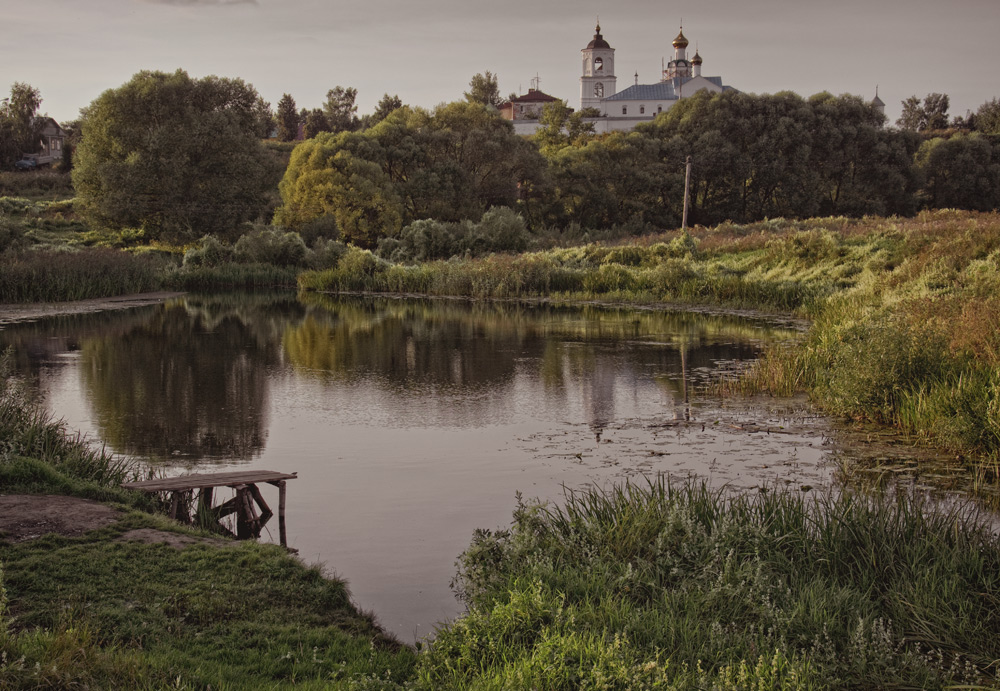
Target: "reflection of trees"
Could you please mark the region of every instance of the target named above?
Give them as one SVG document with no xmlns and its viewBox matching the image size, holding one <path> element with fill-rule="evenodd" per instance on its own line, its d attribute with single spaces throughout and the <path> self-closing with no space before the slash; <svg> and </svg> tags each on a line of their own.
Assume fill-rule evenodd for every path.
<svg viewBox="0 0 1000 691">
<path fill-rule="evenodd" d="M 654 379 L 674 401 L 683 401 L 684 371 L 689 382 L 705 383 L 720 361 L 754 358 L 759 342 L 790 338 L 794 333 L 734 317 L 624 309 L 376 298 L 244 294 L 231 296 L 186 296 L 165 305 L 10 325 L 0 332 L 0 343 L 14 344 L 18 371 L 36 374 L 63 351 L 81 350 L 81 374 L 104 438 L 115 450 L 138 454 L 252 457 L 264 444 L 268 370 L 287 362 L 299 372 L 331 383 L 349 382 L 352 386 L 337 393 L 346 401 L 371 392 L 369 402 L 385 420 L 412 420 L 416 425 L 436 415 L 447 424 L 459 418 L 473 425 L 509 408 L 510 396 L 524 396 L 527 403 L 555 410 L 579 400 L 596 435 L 614 420 L 622 395 Z"/>
<path fill-rule="evenodd" d="M 124 333 L 87 340 L 83 346 L 82 375 L 87 386 L 103 438 L 117 451 L 146 455 L 177 455 L 201 457 L 249 458 L 262 449 L 266 432 L 267 367 L 277 361 L 274 341 L 266 338 L 269 322 L 281 305 L 271 310 L 261 305 L 245 314 L 226 305 L 201 302 L 193 298 L 158 310 L 152 317 Z"/>
<path fill-rule="evenodd" d="M 494 401 L 512 387 L 519 359 L 537 361 L 546 404 L 554 407 L 578 395 L 596 436 L 615 418 L 616 396 L 624 386 L 634 390 L 643 376 L 660 379 L 683 402 L 688 375 L 695 370 L 700 376 L 714 369 L 717 360 L 753 359 L 757 350 L 752 341 L 790 337 L 792 332 L 773 329 L 746 319 L 698 314 L 567 306 L 396 300 L 389 298 L 339 298 L 312 294 L 301 297 L 311 306 L 307 317 L 287 329 L 282 341 L 289 361 L 297 370 L 322 379 L 353 381 L 364 378 L 383 389 L 402 392 L 418 386 L 450 387 L 477 390 L 487 386 Z"/>
<path fill-rule="evenodd" d="M 312 310 L 306 318 L 286 330 L 283 343 L 289 362 L 299 370 L 324 378 L 352 378 L 374 376 L 391 387 L 414 384 L 463 387 L 500 386 L 511 379 L 517 359 L 525 348 L 535 349 L 536 336 L 524 321 L 491 310 L 459 309 L 438 303 L 365 300 L 341 302 Z"/>
</svg>

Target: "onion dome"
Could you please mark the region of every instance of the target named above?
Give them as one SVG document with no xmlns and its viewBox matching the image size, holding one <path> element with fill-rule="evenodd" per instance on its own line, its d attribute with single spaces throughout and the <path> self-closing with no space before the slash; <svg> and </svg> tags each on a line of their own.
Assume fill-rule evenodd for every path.
<svg viewBox="0 0 1000 691">
<path fill-rule="evenodd" d="M 700 65 L 704 62 L 703 61 L 701 57 L 697 51 L 696 52 L 692 59 L 692 64 L 695 65 Z"/>
<path fill-rule="evenodd" d="M 604 40 L 600 32 L 600 26 L 598 23 L 596 27 L 596 32 L 592 41 L 587 45 L 587 49 L 611 49 L 610 45 Z"/>
<path fill-rule="evenodd" d="M 681 49 L 685 48 L 689 45 L 689 41 L 683 34 L 682 28 L 678 35 L 674 40 L 672 44 L 675 48 Z"/>
</svg>

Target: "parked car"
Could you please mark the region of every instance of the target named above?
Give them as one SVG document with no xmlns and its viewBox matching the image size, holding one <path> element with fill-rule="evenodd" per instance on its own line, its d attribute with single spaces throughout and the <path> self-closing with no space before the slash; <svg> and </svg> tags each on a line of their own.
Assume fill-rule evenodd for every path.
<svg viewBox="0 0 1000 691">
<path fill-rule="evenodd" d="M 34 170 L 38 168 L 38 161 L 36 157 L 26 156 L 14 163 L 17 170 Z"/>
</svg>

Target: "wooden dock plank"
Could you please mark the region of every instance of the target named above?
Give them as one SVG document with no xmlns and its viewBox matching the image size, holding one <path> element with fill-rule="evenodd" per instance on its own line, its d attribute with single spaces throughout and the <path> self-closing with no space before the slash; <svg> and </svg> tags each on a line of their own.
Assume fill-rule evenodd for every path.
<svg viewBox="0 0 1000 691">
<path fill-rule="evenodd" d="M 274 483 L 297 478 L 297 473 L 283 473 L 265 470 L 252 470 L 231 472 L 193 474 L 143 481 L 122 483 L 122 487 L 149 492 L 164 491 L 177 491 L 229 486 L 262 482 Z"/>
</svg>

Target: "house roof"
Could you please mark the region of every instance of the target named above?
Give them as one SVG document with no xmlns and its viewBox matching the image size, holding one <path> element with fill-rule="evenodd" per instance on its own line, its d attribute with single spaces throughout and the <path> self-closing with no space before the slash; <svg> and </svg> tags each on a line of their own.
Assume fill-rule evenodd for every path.
<svg viewBox="0 0 1000 691">
<path fill-rule="evenodd" d="M 529 93 L 510 99 L 511 103 L 550 102 L 560 100 L 537 89 L 529 89 Z"/>
</svg>

